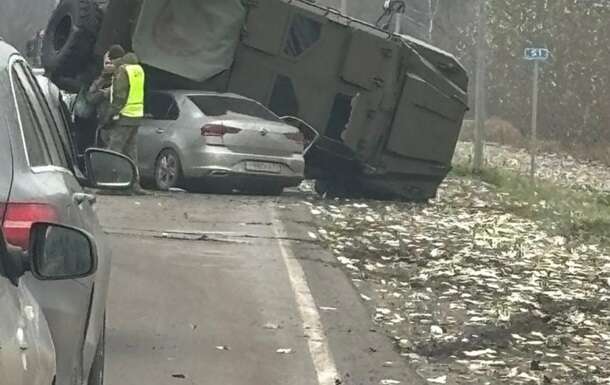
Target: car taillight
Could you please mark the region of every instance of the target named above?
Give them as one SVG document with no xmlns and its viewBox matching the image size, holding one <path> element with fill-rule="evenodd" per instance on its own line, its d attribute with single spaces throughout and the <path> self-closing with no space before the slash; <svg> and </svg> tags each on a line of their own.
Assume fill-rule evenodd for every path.
<svg viewBox="0 0 610 385">
<path fill-rule="evenodd" d="M 58 219 L 57 211 L 51 206 L 46 204 L 30 203 L 10 203 L 6 204 L 0 204 L 0 214 L 4 213 L 4 220 L 2 227 L 4 233 L 5 241 L 9 244 L 27 250 L 30 242 L 30 231 L 33 224 L 39 222 L 56 222 Z"/>
<path fill-rule="evenodd" d="M 206 139 L 206 143 L 210 145 L 215 145 L 224 146 L 224 136 L 228 134 L 236 134 L 242 131 L 240 129 L 235 127 L 227 126 L 220 124 L 207 124 L 201 128 L 201 135 Z"/>
<path fill-rule="evenodd" d="M 285 137 L 292 141 L 294 141 L 301 145 L 304 145 L 305 143 L 305 138 L 303 134 L 299 132 L 300 133 L 288 133 L 284 134 Z"/>
<path fill-rule="evenodd" d="M 227 134 L 235 134 L 240 133 L 241 129 L 220 124 L 209 124 L 201 127 L 201 135 L 204 136 L 221 137 Z"/>
</svg>

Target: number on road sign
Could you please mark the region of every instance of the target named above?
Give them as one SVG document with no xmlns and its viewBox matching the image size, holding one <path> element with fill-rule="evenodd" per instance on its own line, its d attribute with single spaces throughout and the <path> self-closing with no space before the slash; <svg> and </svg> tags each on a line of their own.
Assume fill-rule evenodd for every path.
<svg viewBox="0 0 610 385">
<path fill-rule="evenodd" d="M 550 56 L 550 52 L 548 49 L 544 48 L 526 48 L 525 50 L 525 54 L 524 56 L 526 60 L 538 60 L 543 61 L 548 60 L 549 56 Z"/>
</svg>

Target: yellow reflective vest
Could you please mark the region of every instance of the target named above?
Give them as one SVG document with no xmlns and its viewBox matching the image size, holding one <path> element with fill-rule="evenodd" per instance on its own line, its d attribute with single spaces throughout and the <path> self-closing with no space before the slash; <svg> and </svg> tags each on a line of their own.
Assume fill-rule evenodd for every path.
<svg viewBox="0 0 610 385">
<path fill-rule="evenodd" d="M 124 67 L 128 75 L 129 83 L 129 95 L 125 107 L 121 110 L 120 115 L 125 117 L 134 118 L 144 118 L 144 96 L 145 74 L 144 70 L 141 65 L 134 64 L 136 65 L 125 65 Z"/>
</svg>

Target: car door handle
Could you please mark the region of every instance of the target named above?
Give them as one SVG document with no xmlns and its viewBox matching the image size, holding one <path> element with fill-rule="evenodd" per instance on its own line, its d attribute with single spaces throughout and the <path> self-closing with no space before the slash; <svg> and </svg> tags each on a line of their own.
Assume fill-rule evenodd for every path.
<svg viewBox="0 0 610 385">
<path fill-rule="evenodd" d="M 95 195 L 91 194 L 83 193 L 74 193 L 73 196 L 73 200 L 77 205 L 81 205 L 85 202 L 89 202 L 91 204 L 95 204 L 97 199 Z"/>
</svg>

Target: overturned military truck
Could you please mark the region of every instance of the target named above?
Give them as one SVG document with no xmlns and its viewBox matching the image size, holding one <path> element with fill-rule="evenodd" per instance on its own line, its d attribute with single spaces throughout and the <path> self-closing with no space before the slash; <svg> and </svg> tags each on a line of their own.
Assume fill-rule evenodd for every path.
<svg viewBox="0 0 610 385">
<path fill-rule="evenodd" d="M 298 0 L 62 0 L 49 22 L 45 37 L 43 60 L 47 75 L 65 90 L 74 91 L 90 82 L 99 73 L 102 57 L 110 45 L 117 43 L 136 52 L 147 69 L 147 89 L 198 89 L 242 94 L 263 103 L 280 116 L 298 117 L 313 127 L 320 135 L 306 156 L 308 178 L 315 179 L 318 193 L 393 199 L 422 200 L 435 196 L 438 187 L 448 173 L 464 115 L 467 110 L 467 75 L 460 63 L 449 54 L 408 36 L 396 35 L 311 2 Z"/>
</svg>

